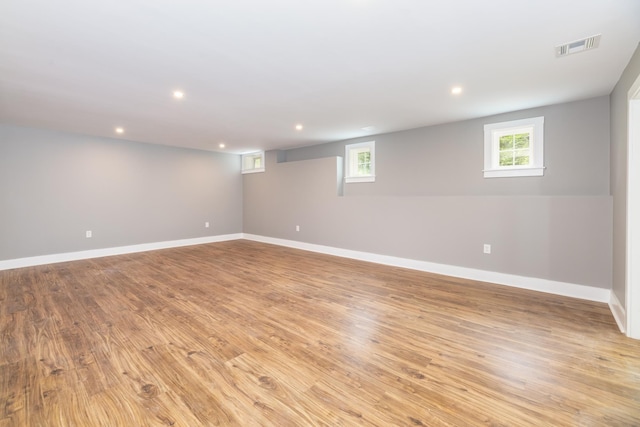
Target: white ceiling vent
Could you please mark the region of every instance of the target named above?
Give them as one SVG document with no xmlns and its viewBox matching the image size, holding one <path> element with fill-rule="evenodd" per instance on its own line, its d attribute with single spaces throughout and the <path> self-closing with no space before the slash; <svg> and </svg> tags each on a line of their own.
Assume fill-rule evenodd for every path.
<svg viewBox="0 0 640 427">
<path fill-rule="evenodd" d="M 586 38 L 570 42 L 557 46 L 556 47 L 556 57 L 561 57 L 588 50 L 593 49 L 598 47 L 600 42 L 601 34 L 597 34 Z"/>
</svg>

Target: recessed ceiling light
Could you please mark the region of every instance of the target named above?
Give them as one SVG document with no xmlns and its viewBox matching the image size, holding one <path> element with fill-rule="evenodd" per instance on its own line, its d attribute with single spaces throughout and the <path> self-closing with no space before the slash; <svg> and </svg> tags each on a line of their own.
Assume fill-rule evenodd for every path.
<svg viewBox="0 0 640 427">
<path fill-rule="evenodd" d="M 119 134 L 123 134 L 124 132 L 124 128 L 120 127 L 116 127 L 115 130 L 115 132 Z"/>
<path fill-rule="evenodd" d="M 227 146 L 223 143 L 220 143 L 219 146 L 219 148 L 224 148 Z"/>
<path fill-rule="evenodd" d="M 451 93 L 455 95 L 461 94 L 462 92 L 462 87 L 456 86 L 451 89 Z"/>
<path fill-rule="evenodd" d="M 361 130 L 366 131 L 371 131 L 375 130 L 375 126 L 364 126 L 366 127 L 362 127 Z"/>
<path fill-rule="evenodd" d="M 173 94 L 174 98 L 179 99 L 185 98 L 184 97 L 184 92 L 179 90 L 177 90 L 173 92 Z"/>
<path fill-rule="evenodd" d="M 299 131 L 303 129 L 303 125 L 301 124 L 297 124 L 295 127 L 295 129 Z"/>
</svg>

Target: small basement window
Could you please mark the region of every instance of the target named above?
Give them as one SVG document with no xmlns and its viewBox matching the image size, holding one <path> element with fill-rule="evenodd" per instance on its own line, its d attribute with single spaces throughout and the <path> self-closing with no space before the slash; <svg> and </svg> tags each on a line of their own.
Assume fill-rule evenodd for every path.
<svg viewBox="0 0 640 427">
<path fill-rule="evenodd" d="M 370 141 L 361 143 L 346 145 L 345 150 L 345 183 L 366 182 L 375 182 L 375 141 Z"/>
<path fill-rule="evenodd" d="M 264 155 L 264 150 L 259 152 L 250 153 L 242 155 L 242 174 L 250 173 L 265 172 Z"/>
<path fill-rule="evenodd" d="M 484 178 L 531 176 L 542 176 L 544 172 L 543 151 L 544 116 L 526 119 L 484 125 Z"/>
</svg>

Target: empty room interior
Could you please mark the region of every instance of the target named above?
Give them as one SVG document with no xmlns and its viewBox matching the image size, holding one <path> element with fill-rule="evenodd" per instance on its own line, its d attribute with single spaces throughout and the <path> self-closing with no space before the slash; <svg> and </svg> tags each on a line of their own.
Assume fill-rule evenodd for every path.
<svg viewBox="0 0 640 427">
<path fill-rule="evenodd" d="M 84 1 L 6 0 L 0 4 L 0 426 L 640 426 L 640 3 L 636 0 L 473 1 L 359 0 Z"/>
</svg>

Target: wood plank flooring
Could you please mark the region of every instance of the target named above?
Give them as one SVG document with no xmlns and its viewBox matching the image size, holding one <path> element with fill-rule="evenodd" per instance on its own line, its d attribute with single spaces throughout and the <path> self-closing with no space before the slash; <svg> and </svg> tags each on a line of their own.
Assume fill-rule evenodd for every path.
<svg viewBox="0 0 640 427">
<path fill-rule="evenodd" d="M 236 241 L 4 271 L 0 275 L 0 426 L 384 426 L 640 426 L 640 343 L 620 335 L 607 305 L 361 262 L 241 240 Z"/>
</svg>

